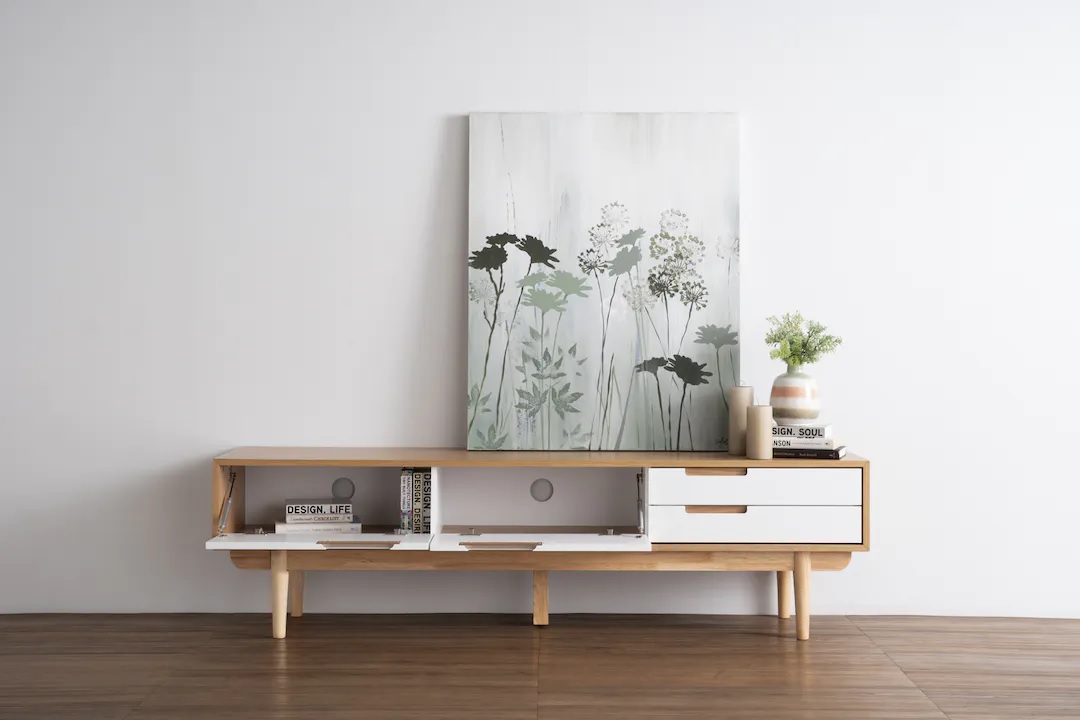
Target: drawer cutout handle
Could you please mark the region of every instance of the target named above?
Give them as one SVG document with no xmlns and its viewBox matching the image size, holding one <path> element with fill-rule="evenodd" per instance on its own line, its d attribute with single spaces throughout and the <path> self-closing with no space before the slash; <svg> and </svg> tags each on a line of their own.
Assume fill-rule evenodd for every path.
<svg viewBox="0 0 1080 720">
<path fill-rule="evenodd" d="M 747 513 L 748 507 L 745 505 L 685 505 L 685 512 L 689 514 L 743 514 Z"/>
<path fill-rule="evenodd" d="M 749 473 L 747 468 L 719 468 L 697 467 L 691 467 L 683 469 L 687 476 L 745 476 Z"/>
<path fill-rule="evenodd" d="M 400 540 L 388 541 L 323 540 L 317 543 L 327 549 L 358 549 L 381 550 L 388 550 L 400 544 Z"/>
<path fill-rule="evenodd" d="M 463 542 L 459 545 L 469 550 L 499 550 L 522 551 L 532 551 L 542 544 L 542 542 L 503 542 L 494 541 L 490 542 Z"/>
</svg>

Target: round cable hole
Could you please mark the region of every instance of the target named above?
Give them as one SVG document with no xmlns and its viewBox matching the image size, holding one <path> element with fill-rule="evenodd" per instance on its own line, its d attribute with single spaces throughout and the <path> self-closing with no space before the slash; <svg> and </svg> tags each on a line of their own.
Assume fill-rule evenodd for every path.
<svg viewBox="0 0 1080 720">
<path fill-rule="evenodd" d="M 355 486 L 351 479 L 344 477 L 340 477 L 333 481 L 331 492 L 335 500 L 347 500 L 352 498 L 355 492 Z"/>
<path fill-rule="evenodd" d="M 530 494 L 533 499 L 538 502 L 547 502 L 553 495 L 554 490 L 553 485 L 547 478 L 538 478 L 531 483 L 530 490 Z"/>
</svg>

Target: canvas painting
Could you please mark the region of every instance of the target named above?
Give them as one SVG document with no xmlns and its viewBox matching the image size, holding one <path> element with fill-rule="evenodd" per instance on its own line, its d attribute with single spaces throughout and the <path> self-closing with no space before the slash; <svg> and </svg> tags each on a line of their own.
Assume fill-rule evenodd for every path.
<svg viewBox="0 0 1080 720">
<path fill-rule="evenodd" d="M 738 293 L 739 263 L 738 122 L 734 114 L 589 114 L 479 113 L 470 116 L 470 158 L 468 288 L 468 448 L 490 450 L 726 450 L 728 413 L 723 389 L 739 382 Z"/>
</svg>

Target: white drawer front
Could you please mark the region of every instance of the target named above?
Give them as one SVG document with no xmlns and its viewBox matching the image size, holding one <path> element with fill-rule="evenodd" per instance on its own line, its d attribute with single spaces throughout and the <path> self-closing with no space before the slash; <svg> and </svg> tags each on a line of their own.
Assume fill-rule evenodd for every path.
<svg viewBox="0 0 1080 720">
<path fill-rule="evenodd" d="M 745 513 L 733 512 L 688 512 L 684 506 L 648 506 L 646 526 L 648 538 L 655 543 L 716 543 L 739 544 L 747 543 L 822 544 L 857 544 L 862 542 L 862 508 L 858 506 L 831 507 L 827 506 L 748 506 Z"/>
<path fill-rule="evenodd" d="M 649 505 L 684 505 L 688 504 L 709 505 L 822 505 L 827 506 L 862 505 L 862 472 L 860 468 L 748 468 L 745 475 L 688 475 L 685 468 L 650 468 L 647 473 L 647 501 Z"/>
<path fill-rule="evenodd" d="M 647 552 L 651 550 L 650 538 L 640 535 L 605 535 L 581 533 L 483 533 L 479 535 L 437 534 L 431 545 L 432 551 L 468 551 L 473 552 L 496 551 L 548 552 Z"/>
</svg>

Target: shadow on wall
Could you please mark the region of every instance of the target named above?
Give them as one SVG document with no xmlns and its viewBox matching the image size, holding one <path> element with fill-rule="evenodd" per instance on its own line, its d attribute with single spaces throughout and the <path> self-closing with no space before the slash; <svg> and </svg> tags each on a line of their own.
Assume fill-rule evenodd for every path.
<svg viewBox="0 0 1080 720">
<path fill-rule="evenodd" d="M 402 319 L 416 328 L 414 345 L 400 355 L 406 376 L 413 381 L 398 389 L 404 406 L 439 415 L 427 418 L 431 427 L 443 429 L 439 435 L 442 445 L 464 446 L 466 435 L 467 280 L 468 212 L 469 120 L 466 114 L 444 117 L 440 125 L 435 176 L 429 183 L 431 195 L 424 207 L 430 208 L 422 237 L 400 239 L 423 249 L 423 262 L 408 271 L 409 292 L 414 294 L 414 305 L 423 315 Z M 414 413 L 395 413 L 399 424 L 386 431 L 392 437 L 413 437 L 417 428 L 410 421 Z M 438 367 L 438 372 L 431 372 L 433 361 Z"/>
</svg>

